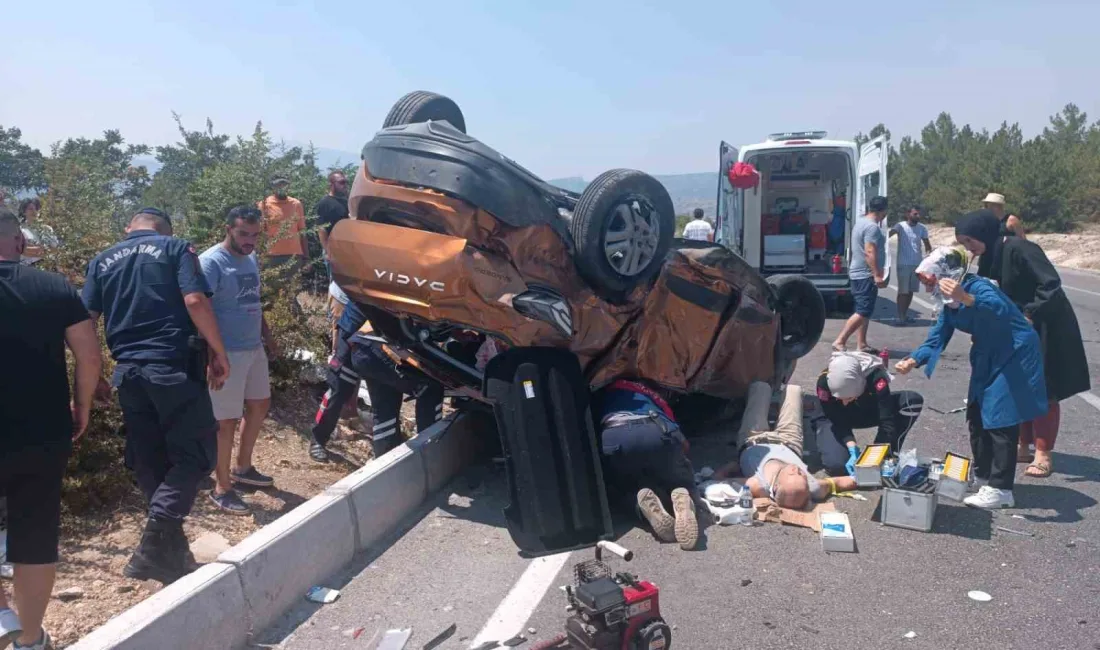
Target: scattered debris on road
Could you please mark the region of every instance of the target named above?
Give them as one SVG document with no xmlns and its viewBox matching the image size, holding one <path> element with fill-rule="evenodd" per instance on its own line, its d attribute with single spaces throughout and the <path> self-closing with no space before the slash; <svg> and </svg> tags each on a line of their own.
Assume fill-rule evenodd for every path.
<svg viewBox="0 0 1100 650">
<path fill-rule="evenodd" d="M 969 598 L 978 602 L 988 602 L 992 600 L 992 596 L 985 592 L 976 590 L 972 590 L 967 594 Z"/>
<path fill-rule="evenodd" d="M 329 604 L 335 601 L 339 598 L 340 594 L 338 590 L 331 589 L 319 586 L 314 586 L 306 593 L 306 599 L 314 603 Z"/>
<path fill-rule="evenodd" d="M 457 624 L 453 623 L 423 646 L 423 650 L 432 650 L 441 645 L 456 633 L 457 629 Z"/>
<path fill-rule="evenodd" d="M 386 632 L 376 650 L 403 650 L 411 636 L 412 631 L 410 627 L 401 629 L 391 629 Z"/>
<path fill-rule="evenodd" d="M 916 637 L 917 636 L 915 632 L 914 631 L 910 631 L 903 635 L 904 638 L 908 639 L 912 639 Z"/>
<path fill-rule="evenodd" d="M 1016 530 L 1007 528 L 1002 526 L 995 526 L 996 530 L 1004 532 L 1022 536 L 1033 537 L 1034 535 L 1033 533 L 1021 531 Z"/>
</svg>

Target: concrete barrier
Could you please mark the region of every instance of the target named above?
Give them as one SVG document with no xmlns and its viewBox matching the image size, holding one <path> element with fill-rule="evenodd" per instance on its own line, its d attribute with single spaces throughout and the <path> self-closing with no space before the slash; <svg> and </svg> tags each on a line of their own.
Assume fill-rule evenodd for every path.
<svg viewBox="0 0 1100 650">
<path fill-rule="evenodd" d="M 427 482 L 427 493 L 434 493 L 445 485 L 475 458 L 481 450 L 485 435 L 495 435 L 490 415 L 469 411 L 448 426 L 440 427 L 439 423 L 407 442 L 408 446 L 417 451 L 422 459 Z"/>
<path fill-rule="evenodd" d="M 294 604 L 301 600 L 310 587 L 318 584 L 350 562 L 355 554 L 356 525 L 354 521 L 348 496 L 322 493 L 254 533 L 219 557 L 217 561 L 235 566 L 241 581 L 253 630 L 264 630 Z"/>
<path fill-rule="evenodd" d="M 395 526 L 417 508 L 428 495 L 426 487 L 427 481 L 422 460 L 418 453 L 406 445 L 402 444 L 328 488 L 326 494 L 346 497 L 349 501 L 356 526 L 355 545 L 357 551 L 366 550 L 394 530 Z"/>
<path fill-rule="evenodd" d="M 352 560 L 356 552 L 365 550 L 386 538 L 432 494 L 456 476 L 475 456 L 486 420 L 469 414 L 459 414 L 443 420 L 406 443 L 359 469 L 220 555 L 216 563 L 208 564 L 112 619 L 70 648 L 77 650 L 182 650 L 194 648 L 243 648 L 253 634 L 269 627 L 314 585 L 322 584 Z"/>
<path fill-rule="evenodd" d="M 153 648 L 238 648 L 246 645 L 250 628 L 242 586 L 235 567 L 220 562 L 203 566 L 115 617 L 73 645 L 68 650 L 149 650 Z"/>
</svg>

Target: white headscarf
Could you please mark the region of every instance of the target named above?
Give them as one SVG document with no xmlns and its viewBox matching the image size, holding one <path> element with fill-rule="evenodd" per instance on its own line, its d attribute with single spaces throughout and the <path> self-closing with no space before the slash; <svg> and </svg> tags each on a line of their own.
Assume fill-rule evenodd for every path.
<svg viewBox="0 0 1100 650">
<path fill-rule="evenodd" d="M 867 353 L 857 351 L 847 352 L 833 352 L 828 368 L 827 381 L 830 392 L 839 399 L 849 399 L 856 398 L 864 392 L 866 387 L 866 379 L 875 368 L 883 366 L 882 359 Z"/>
</svg>

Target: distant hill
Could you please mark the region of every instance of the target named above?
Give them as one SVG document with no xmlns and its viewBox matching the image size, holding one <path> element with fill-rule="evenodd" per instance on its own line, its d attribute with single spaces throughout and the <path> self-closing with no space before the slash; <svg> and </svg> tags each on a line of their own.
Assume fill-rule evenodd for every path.
<svg viewBox="0 0 1100 650">
<path fill-rule="evenodd" d="M 689 214 L 696 208 L 702 208 L 707 216 L 714 215 L 717 189 L 717 175 L 712 172 L 665 175 L 656 175 L 655 178 L 663 184 L 671 197 L 677 214 Z M 548 181 L 561 188 L 576 192 L 582 192 L 589 182 L 580 177 L 568 177 Z"/>
<path fill-rule="evenodd" d="M 707 216 L 714 216 L 717 186 L 717 179 L 714 172 L 661 175 L 655 176 L 670 193 L 677 215 L 690 214 L 694 208 L 702 208 Z M 316 152 L 318 166 L 322 171 L 338 165 L 359 164 L 360 153 L 319 147 Z M 589 182 L 580 176 L 573 176 L 548 181 L 559 187 L 576 192 L 582 192 Z M 160 169 L 161 165 L 153 156 L 139 156 L 134 159 L 134 165 L 145 165 L 151 175 Z"/>
</svg>

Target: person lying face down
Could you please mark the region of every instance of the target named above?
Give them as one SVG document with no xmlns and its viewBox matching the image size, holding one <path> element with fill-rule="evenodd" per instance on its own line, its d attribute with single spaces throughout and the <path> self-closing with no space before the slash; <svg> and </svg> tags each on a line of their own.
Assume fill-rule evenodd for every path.
<svg viewBox="0 0 1100 650">
<path fill-rule="evenodd" d="M 716 472 L 717 479 L 740 474 L 748 477 L 746 483 L 755 498 L 770 497 L 780 508 L 803 509 L 813 500 L 820 501 L 837 492 L 855 489 L 857 483 L 849 477 L 817 479 L 811 475 L 801 457 L 803 448 L 802 390 L 799 386 L 787 385 L 774 430 L 769 427 L 767 416 L 772 394 L 771 387 L 764 382 L 754 382 L 750 387 L 744 415 L 737 436 L 739 459 Z"/>
</svg>

